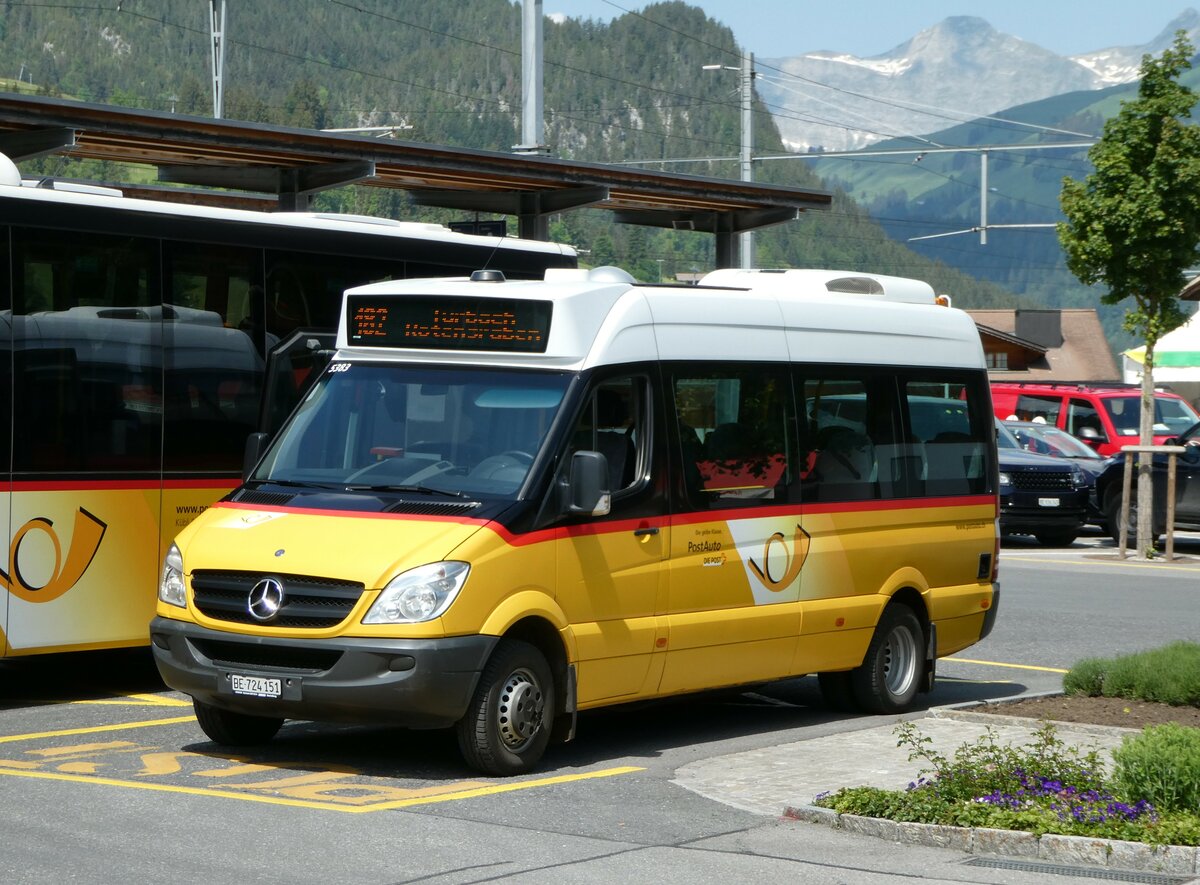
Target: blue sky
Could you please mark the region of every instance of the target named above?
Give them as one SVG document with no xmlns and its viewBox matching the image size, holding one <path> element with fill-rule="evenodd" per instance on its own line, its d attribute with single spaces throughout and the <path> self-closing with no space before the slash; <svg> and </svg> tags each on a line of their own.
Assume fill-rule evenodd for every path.
<svg viewBox="0 0 1200 885">
<path fill-rule="evenodd" d="M 1189 7 L 1187 0 L 1008 0 L 984 4 L 936 0 L 911 3 L 893 1 L 820 3 L 809 0 L 691 0 L 691 4 L 704 9 L 709 16 L 731 27 L 740 45 L 761 57 L 782 57 L 822 49 L 846 51 L 865 58 L 884 53 L 926 28 L 952 15 L 978 15 L 1000 30 L 1065 56 L 1113 46 L 1140 45 L 1153 40 L 1174 18 Z M 607 21 L 628 11 L 639 12 L 649 4 L 632 0 L 543 0 L 543 13 Z"/>
</svg>

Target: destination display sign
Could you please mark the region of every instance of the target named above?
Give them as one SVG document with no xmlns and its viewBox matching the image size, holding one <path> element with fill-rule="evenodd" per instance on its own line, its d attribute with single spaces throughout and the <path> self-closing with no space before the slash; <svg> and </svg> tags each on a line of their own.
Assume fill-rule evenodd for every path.
<svg viewBox="0 0 1200 885">
<path fill-rule="evenodd" d="M 426 296 L 360 296 L 349 296 L 347 303 L 347 339 L 350 346 L 542 353 L 547 349 L 552 310 L 552 301 L 493 298 Z"/>
</svg>

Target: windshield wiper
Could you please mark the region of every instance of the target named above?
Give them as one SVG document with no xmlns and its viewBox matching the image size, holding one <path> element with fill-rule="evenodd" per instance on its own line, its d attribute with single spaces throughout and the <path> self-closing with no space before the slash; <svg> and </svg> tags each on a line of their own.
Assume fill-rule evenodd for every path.
<svg viewBox="0 0 1200 885">
<path fill-rule="evenodd" d="M 296 488 L 304 488 L 327 489 L 331 490 L 343 488 L 341 485 L 334 483 L 325 483 L 305 481 L 278 479 L 256 479 L 252 481 L 262 484 L 270 484 Z"/>
<path fill-rule="evenodd" d="M 386 484 L 382 485 L 368 484 L 352 484 L 343 486 L 346 490 L 365 491 L 413 492 L 428 495 L 438 495 L 457 498 L 468 498 L 469 496 L 459 491 L 436 488 L 423 485 L 394 485 Z"/>
</svg>

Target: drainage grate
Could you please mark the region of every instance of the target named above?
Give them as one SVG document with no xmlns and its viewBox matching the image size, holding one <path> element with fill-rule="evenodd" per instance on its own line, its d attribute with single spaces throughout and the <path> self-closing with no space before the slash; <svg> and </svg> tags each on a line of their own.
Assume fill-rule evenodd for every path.
<svg viewBox="0 0 1200 885">
<path fill-rule="evenodd" d="M 1013 859 L 989 858 L 978 857 L 964 862 L 968 866 L 1017 871 L 1040 874 L 1096 879 L 1108 881 L 1136 883 L 1148 883 L 1148 885 L 1175 885 L 1195 881 L 1193 876 L 1136 871 L 1119 870 Z"/>
</svg>

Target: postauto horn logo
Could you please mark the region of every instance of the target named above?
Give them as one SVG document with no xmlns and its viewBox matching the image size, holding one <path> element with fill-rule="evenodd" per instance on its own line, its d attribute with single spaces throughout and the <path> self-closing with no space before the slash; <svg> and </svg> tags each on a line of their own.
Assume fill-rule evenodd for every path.
<svg viewBox="0 0 1200 885">
<path fill-rule="evenodd" d="M 64 560 L 61 542 L 51 519 L 44 517 L 37 517 L 28 521 L 16 532 L 11 543 L 8 558 L 9 572 L 0 571 L 0 583 L 19 599 L 35 603 L 49 602 L 68 592 L 81 578 L 95 557 L 107 527 L 106 523 L 80 507 L 76 513 L 69 547 Z M 39 586 L 32 585 L 21 573 L 19 555 L 22 544 L 32 532 L 40 532 L 47 536 L 53 548 L 55 564 L 47 581 Z"/>
</svg>

